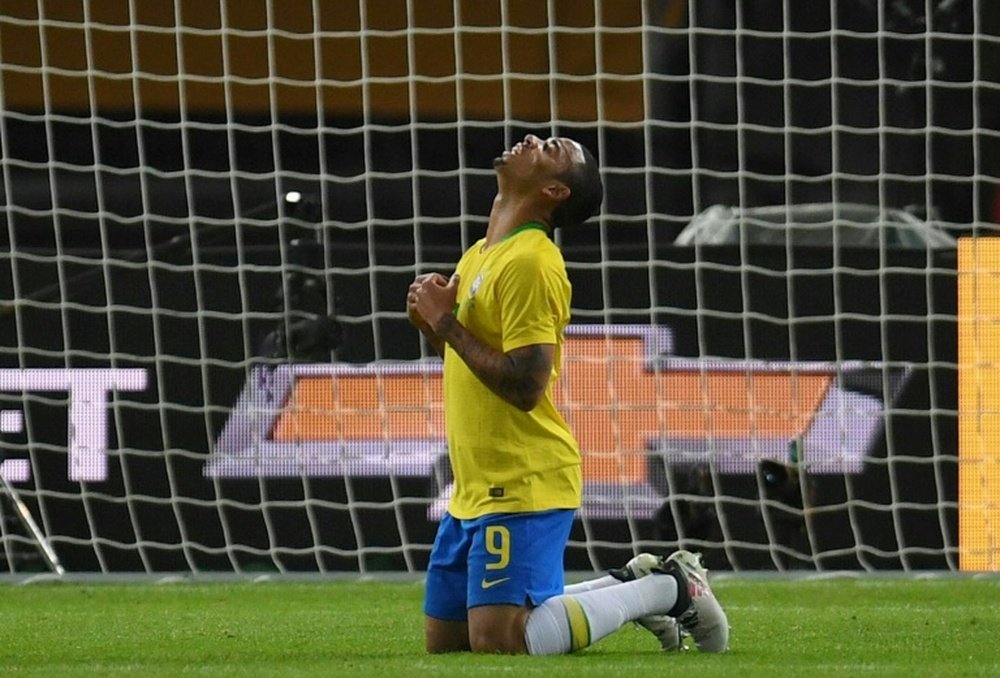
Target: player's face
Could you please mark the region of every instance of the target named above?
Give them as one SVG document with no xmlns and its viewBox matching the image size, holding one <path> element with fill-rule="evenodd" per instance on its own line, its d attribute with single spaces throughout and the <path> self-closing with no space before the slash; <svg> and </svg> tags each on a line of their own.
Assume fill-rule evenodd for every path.
<svg viewBox="0 0 1000 678">
<path fill-rule="evenodd" d="M 583 150 L 579 143 L 564 137 L 551 137 L 544 140 L 529 133 L 526 137 L 494 160 L 494 166 L 497 170 L 525 177 L 536 177 L 541 180 L 563 175 L 574 163 L 584 162 Z"/>
</svg>

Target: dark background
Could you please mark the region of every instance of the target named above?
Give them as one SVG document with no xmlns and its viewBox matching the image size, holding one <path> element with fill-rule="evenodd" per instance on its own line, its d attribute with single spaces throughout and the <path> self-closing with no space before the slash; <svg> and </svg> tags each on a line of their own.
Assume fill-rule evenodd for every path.
<svg viewBox="0 0 1000 678">
<path fill-rule="evenodd" d="M 252 364 L 274 360 L 259 354 L 264 336 L 281 323 L 285 309 L 274 308 L 290 252 L 301 262 L 295 270 L 333 281 L 344 335 L 338 359 L 362 362 L 376 358 L 418 358 L 422 347 L 404 317 L 401 299 L 413 270 L 392 271 L 394 259 L 414 261 L 415 249 L 381 237 L 374 262 L 364 233 L 336 232 L 326 248 L 309 243 L 295 247 L 218 245 L 197 249 L 198 268 L 188 251 L 160 256 L 142 266 L 109 265 L 93 277 L 93 265 L 65 266 L 62 274 L 71 280 L 62 304 L 22 305 L 0 336 L 4 346 L 21 345 L 15 362 L 8 353 L 3 366 L 143 366 L 152 380 L 144 394 L 122 394 L 112 404 L 116 417 L 109 481 L 73 484 L 66 479 L 64 398 L 52 394 L 3 394 L 3 409 L 25 409 L 27 435 L 4 438 L 8 457 L 32 457 L 36 471 L 32 485 L 64 563 L 72 569 L 403 569 L 423 567 L 433 528 L 425 519 L 432 479 L 331 478 L 207 480 L 201 469 Z M 860 476 L 814 476 L 813 545 L 805 541 L 794 499 L 761 504 L 762 490 L 755 477 L 716 475 L 693 483 L 694 469 L 672 469 L 685 496 L 667 510 L 680 511 L 683 534 L 675 534 L 671 515 L 646 523 L 591 522 L 574 536 L 607 542 L 600 548 L 572 547 L 569 562 L 575 569 L 612 565 L 632 549 L 631 540 L 683 540 L 702 549 L 714 567 L 754 568 L 791 567 L 947 567 L 955 542 L 956 374 L 954 253 L 812 249 L 787 252 L 782 248 L 657 248 L 655 264 L 632 267 L 644 248 L 598 247 L 598 228 L 588 227 L 563 240 L 574 289 L 575 322 L 592 322 L 597 314 L 612 323 L 655 322 L 674 330 L 677 354 L 805 360 L 870 360 L 914 367 L 914 374 L 889 413 L 884 437 Z M 57 267 L 51 259 L 31 265 L 28 259 L 17 267 L 21 288 L 42 289 L 56 282 Z M 770 509 L 791 525 L 785 552 L 772 552 L 761 512 Z M 307 263 L 336 251 L 338 272 L 327 276 Z M 424 244 L 421 260 L 446 260 L 455 247 Z M 718 550 L 722 534 L 739 542 Z M 415 498 L 397 507 L 393 494 Z M 591 266 L 603 252 L 606 269 Z M 373 552 L 370 547 L 389 547 L 394 553 Z"/>
</svg>

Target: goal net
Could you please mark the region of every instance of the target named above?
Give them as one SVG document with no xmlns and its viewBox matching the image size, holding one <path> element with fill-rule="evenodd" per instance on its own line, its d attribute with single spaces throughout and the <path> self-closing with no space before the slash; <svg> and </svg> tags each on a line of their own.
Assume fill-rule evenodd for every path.
<svg viewBox="0 0 1000 678">
<path fill-rule="evenodd" d="M 496 185 L 491 159 L 528 133 L 578 138 L 599 157 L 607 196 L 598 219 L 557 235 L 575 291 L 556 400 L 581 444 L 585 490 L 565 562 L 572 571 L 616 566 L 638 551 L 701 550 L 710 568 L 738 570 L 930 569 L 995 570 L 1000 566 L 1000 441 L 994 441 L 998 255 L 992 243 L 1000 213 L 999 6 L 984 0 L 763 0 L 759 2 L 370 0 L 259 2 L 55 2 L 15 0 L 0 8 L 0 564 L 5 572 L 421 572 L 451 488 L 440 389 L 441 363 L 405 319 L 405 289 L 417 273 L 452 270 L 463 250 L 483 234 Z"/>
</svg>

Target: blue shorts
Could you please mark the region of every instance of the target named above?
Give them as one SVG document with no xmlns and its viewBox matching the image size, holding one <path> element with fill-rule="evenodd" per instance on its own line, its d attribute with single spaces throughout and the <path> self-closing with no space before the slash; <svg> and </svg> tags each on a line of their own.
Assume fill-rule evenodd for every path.
<svg viewBox="0 0 1000 678">
<path fill-rule="evenodd" d="M 564 584 L 564 553 L 576 512 L 567 509 L 532 513 L 492 514 L 470 520 L 459 520 L 446 513 L 439 526 L 428 565 L 424 607 L 425 615 L 447 621 L 465 621 L 468 608 L 485 605 L 539 605 L 547 599 L 562 593 Z"/>
</svg>

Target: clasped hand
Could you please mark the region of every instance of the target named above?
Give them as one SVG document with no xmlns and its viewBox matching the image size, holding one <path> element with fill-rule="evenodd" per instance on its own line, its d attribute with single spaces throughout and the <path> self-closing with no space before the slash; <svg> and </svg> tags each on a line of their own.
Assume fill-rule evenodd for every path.
<svg viewBox="0 0 1000 678">
<path fill-rule="evenodd" d="M 449 279 L 438 273 L 428 273 L 417 276 L 409 287 L 407 299 L 407 309 L 410 322 L 419 329 L 435 331 L 442 318 L 453 311 L 456 302 L 459 277 L 456 273 Z"/>
</svg>

